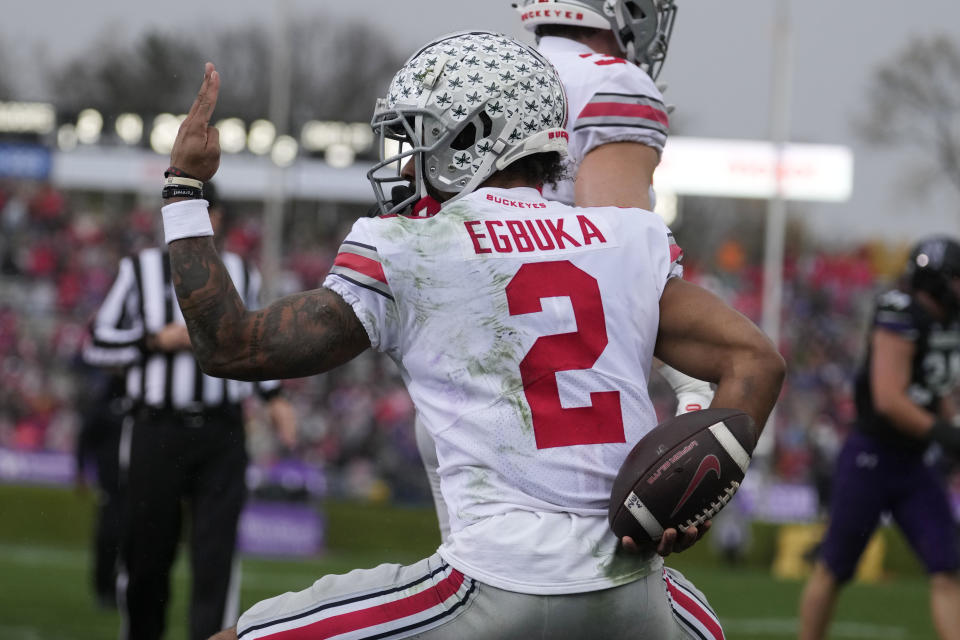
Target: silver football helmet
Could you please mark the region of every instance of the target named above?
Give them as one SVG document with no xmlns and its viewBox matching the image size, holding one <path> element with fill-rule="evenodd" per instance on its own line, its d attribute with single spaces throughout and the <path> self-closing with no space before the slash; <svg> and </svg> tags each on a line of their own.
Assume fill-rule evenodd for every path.
<svg viewBox="0 0 960 640">
<path fill-rule="evenodd" d="M 642 67 L 654 80 L 658 76 L 665 60 L 677 10 L 674 0 L 521 0 L 516 6 L 523 24 L 529 30 L 533 30 L 539 25 L 553 24 L 612 30 L 626 58 Z"/>
<path fill-rule="evenodd" d="M 368 173 L 382 215 L 404 211 L 428 195 L 429 189 L 457 199 L 473 191 L 493 174 L 527 155 L 556 151 L 565 154 L 567 106 L 563 87 L 553 66 L 532 47 L 500 34 L 476 31 L 450 34 L 428 44 L 412 56 L 391 81 L 387 97 L 378 100 L 372 123 L 380 148 L 380 161 Z M 412 192 L 400 172 L 411 157 L 415 161 L 416 181 Z"/>
</svg>

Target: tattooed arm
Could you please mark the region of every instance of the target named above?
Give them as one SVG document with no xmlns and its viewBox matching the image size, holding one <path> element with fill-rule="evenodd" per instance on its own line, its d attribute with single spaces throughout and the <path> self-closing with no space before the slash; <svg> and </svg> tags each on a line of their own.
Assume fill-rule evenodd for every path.
<svg viewBox="0 0 960 640">
<path fill-rule="evenodd" d="M 768 338 L 748 319 L 706 290 L 677 278 L 672 278 L 667 284 L 660 300 L 660 323 L 655 353 L 664 362 L 693 377 L 718 384 L 711 407 L 741 409 L 752 417 L 758 429 L 762 429 L 778 397 L 785 373 L 785 362 Z"/>
<path fill-rule="evenodd" d="M 246 309 L 209 237 L 186 237 L 169 243 L 172 278 L 197 360 L 207 374 L 230 379 L 259 380 L 306 376 L 328 370 L 351 359 L 370 346 L 367 335 L 352 309 L 341 297 L 327 289 L 319 289 L 286 297 L 259 311 L 251 312 Z M 220 77 L 212 63 L 206 63 L 202 84 L 195 100 L 179 129 L 171 154 L 171 165 L 202 182 L 211 179 L 219 167 L 220 151 L 217 129 L 209 124 L 218 99 Z M 167 199 L 166 205 L 183 199 Z"/>
<path fill-rule="evenodd" d="M 171 274 L 181 308 L 190 333 L 195 355 L 201 367 L 207 374 L 230 379 L 257 380 L 307 376 L 326 371 L 350 360 L 370 346 L 368 336 L 353 310 L 338 294 L 323 288 L 291 295 L 257 311 L 246 310 L 210 237 L 177 240 L 169 244 Z"/>
</svg>

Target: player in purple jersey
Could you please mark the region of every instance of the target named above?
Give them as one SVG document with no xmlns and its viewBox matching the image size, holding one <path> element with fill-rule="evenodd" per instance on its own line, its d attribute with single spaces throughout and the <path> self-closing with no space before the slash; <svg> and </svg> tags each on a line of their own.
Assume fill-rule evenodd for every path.
<svg viewBox="0 0 960 640">
<path fill-rule="evenodd" d="M 960 454 L 960 430 L 951 394 L 960 384 L 960 244 L 953 239 L 941 236 L 922 240 L 911 253 L 902 288 L 888 291 L 878 298 L 865 361 L 855 381 L 856 424 L 836 462 L 830 521 L 819 559 L 803 593 L 800 606 L 800 640 L 813 640 L 825 637 L 840 588 L 852 577 L 859 559 L 882 514 L 891 514 L 930 574 L 932 617 L 940 638 L 960 639 L 960 584 L 956 529 L 943 483 L 923 455 L 929 444 L 936 441 L 947 453 Z"/>
</svg>

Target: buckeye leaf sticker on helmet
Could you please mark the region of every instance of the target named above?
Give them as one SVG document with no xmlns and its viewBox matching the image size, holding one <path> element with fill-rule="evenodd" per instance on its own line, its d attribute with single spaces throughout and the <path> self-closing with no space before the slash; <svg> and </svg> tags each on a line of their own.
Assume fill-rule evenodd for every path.
<svg viewBox="0 0 960 640">
<path fill-rule="evenodd" d="M 491 175 L 519 159 L 535 153 L 566 152 L 566 97 L 555 68 L 532 47 L 500 34 L 476 31 L 451 34 L 440 38 L 415 53 L 392 79 L 386 96 L 378 101 L 372 123 L 380 148 L 380 161 L 368 173 L 382 214 L 402 212 L 433 191 L 451 197 L 450 202 L 473 191 Z M 409 161 L 415 162 L 416 183 L 401 202 L 395 202 L 386 195 L 392 186 L 409 180 L 399 173 Z"/>
</svg>

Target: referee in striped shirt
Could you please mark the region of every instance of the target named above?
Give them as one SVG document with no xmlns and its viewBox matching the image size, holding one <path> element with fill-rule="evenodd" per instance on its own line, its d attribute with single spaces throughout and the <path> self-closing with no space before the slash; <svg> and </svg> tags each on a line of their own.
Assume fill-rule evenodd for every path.
<svg viewBox="0 0 960 640">
<path fill-rule="evenodd" d="M 117 602 L 125 617 L 121 637 L 131 640 L 150 640 L 162 637 L 170 594 L 170 573 L 179 542 L 183 512 L 190 522 L 190 554 L 192 573 L 189 633 L 191 640 L 203 640 L 236 622 L 238 603 L 238 567 L 234 559 L 237 526 L 246 494 L 245 473 L 247 463 L 242 402 L 255 391 L 265 400 L 272 421 L 284 446 L 294 446 L 296 425 L 290 403 L 281 396 L 279 381 L 253 383 L 209 377 L 200 370 L 191 350 L 190 340 L 171 281 L 168 256 L 164 248 L 147 248 L 120 261 L 118 276 L 94 319 L 85 358 L 89 364 L 126 367 L 126 391 L 134 407 L 125 423 L 120 452 L 125 508 Z M 257 302 L 260 284 L 259 273 L 234 253 L 221 252 L 233 282 L 248 304 Z M 218 234 L 224 211 L 210 182 L 203 186 L 213 226 Z"/>
</svg>

